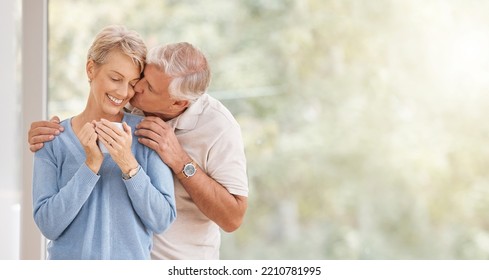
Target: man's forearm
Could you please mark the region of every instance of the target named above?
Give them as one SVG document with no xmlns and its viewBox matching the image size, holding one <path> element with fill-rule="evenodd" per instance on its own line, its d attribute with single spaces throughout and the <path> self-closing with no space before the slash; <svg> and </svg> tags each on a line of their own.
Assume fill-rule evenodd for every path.
<svg viewBox="0 0 489 280">
<path fill-rule="evenodd" d="M 247 208 L 247 198 L 243 196 L 234 195 L 228 192 L 228 190 L 206 174 L 203 170 L 198 167 L 195 175 L 189 178 L 185 178 L 180 180 L 181 183 L 199 209 L 210 219 L 222 228 L 225 232 L 231 232 L 237 229 L 241 224 Z"/>
</svg>

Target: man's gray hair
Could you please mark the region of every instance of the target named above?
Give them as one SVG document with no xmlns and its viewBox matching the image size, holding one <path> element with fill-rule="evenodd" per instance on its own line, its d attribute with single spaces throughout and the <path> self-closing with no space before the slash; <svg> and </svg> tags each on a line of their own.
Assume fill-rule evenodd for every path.
<svg viewBox="0 0 489 280">
<path fill-rule="evenodd" d="M 147 56 L 146 63 L 157 66 L 160 70 L 164 71 L 166 75 L 170 76 L 172 80 L 169 86 L 169 93 L 171 97 L 177 100 L 187 100 L 192 102 L 206 92 L 211 80 L 211 72 L 205 55 L 198 49 L 191 44 L 184 42 L 158 46 L 151 49 Z"/>
</svg>

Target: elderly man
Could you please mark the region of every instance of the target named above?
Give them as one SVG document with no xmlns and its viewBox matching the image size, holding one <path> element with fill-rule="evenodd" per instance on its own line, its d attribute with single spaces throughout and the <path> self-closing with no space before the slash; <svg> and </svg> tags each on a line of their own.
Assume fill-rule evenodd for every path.
<svg viewBox="0 0 489 280">
<path fill-rule="evenodd" d="M 248 184 L 246 169 L 246 161 L 240 127 L 232 115 L 219 101 L 208 95 L 206 91 L 210 83 L 211 75 L 207 60 L 201 51 L 186 42 L 155 47 L 148 53 L 144 75 L 135 87 L 135 95 L 130 101 L 134 112 L 147 116 L 137 127 L 136 133 L 141 143 L 155 150 L 163 161 L 171 168 L 174 174 L 177 218 L 171 227 L 162 234 L 154 235 L 154 243 L 152 253 L 152 259 L 219 259 L 220 235 L 220 228 L 227 232 L 235 231 L 241 224 L 247 208 Z M 50 121 L 33 122 L 29 134 L 30 151 L 38 151 L 45 141 L 52 139 L 64 129 L 59 124 L 59 119 L 55 117 Z"/>
</svg>

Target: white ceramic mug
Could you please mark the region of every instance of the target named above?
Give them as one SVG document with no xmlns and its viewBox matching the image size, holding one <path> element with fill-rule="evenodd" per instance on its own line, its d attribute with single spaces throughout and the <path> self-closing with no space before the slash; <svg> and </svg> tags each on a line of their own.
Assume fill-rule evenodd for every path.
<svg viewBox="0 0 489 280">
<path fill-rule="evenodd" d="M 104 144 L 100 141 L 98 141 L 98 145 L 102 153 L 109 153 L 109 152 Z M 112 122 L 112 124 L 113 124 L 119 129 L 123 131 L 123 127 L 122 123 L 118 122 Z"/>
</svg>

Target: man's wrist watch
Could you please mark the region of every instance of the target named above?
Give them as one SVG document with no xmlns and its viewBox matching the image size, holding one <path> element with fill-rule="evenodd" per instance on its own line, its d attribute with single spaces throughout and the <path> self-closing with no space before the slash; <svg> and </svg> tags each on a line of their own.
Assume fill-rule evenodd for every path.
<svg viewBox="0 0 489 280">
<path fill-rule="evenodd" d="M 180 180 L 192 177 L 196 173 L 197 169 L 196 165 L 194 161 L 188 162 L 190 163 L 185 164 L 182 171 L 176 174 L 178 179 L 180 179 Z"/>
<path fill-rule="evenodd" d="M 122 178 L 125 180 L 131 179 L 132 177 L 136 176 L 139 171 L 141 167 L 139 164 L 136 168 L 129 170 L 129 172 L 127 173 L 122 173 Z"/>
</svg>

